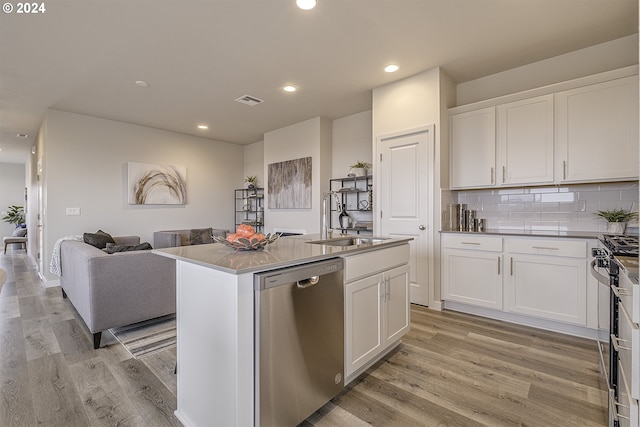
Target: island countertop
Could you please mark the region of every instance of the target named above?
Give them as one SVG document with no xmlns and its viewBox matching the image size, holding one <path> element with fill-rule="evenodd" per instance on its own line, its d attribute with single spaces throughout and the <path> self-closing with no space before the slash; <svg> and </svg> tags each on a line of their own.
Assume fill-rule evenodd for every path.
<svg viewBox="0 0 640 427">
<path fill-rule="evenodd" d="M 382 240 L 364 244 L 348 246 L 337 246 L 309 243 L 311 241 L 321 240 L 319 234 L 282 237 L 261 250 L 253 251 L 237 251 L 220 243 L 174 247 L 169 248 L 155 249 L 151 252 L 159 255 L 200 265 L 228 273 L 237 274 L 262 271 L 331 258 L 390 247 L 408 242 L 412 238 L 400 238 L 372 237 Z M 345 237 L 371 237 L 350 235 Z"/>
</svg>

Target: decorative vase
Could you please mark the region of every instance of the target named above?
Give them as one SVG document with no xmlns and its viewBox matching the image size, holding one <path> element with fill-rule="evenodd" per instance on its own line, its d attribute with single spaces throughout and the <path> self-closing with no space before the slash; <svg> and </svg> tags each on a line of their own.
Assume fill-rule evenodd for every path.
<svg viewBox="0 0 640 427">
<path fill-rule="evenodd" d="M 353 168 L 352 170 L 356 177 L 357 176 L 367 176 L 368 174 L 368 169 L 364 168 Z"/>
<path fill-rule="evenodd" d="M 607 232 L 611 234 L 624 234 L 626 227 L 626 222 L 608 222 Z"/>
<path fill-rule="evenodd" d="M 250 183 L 251 184 L 248 184 L 247 188 L 251 190 L 253 190 L 255 187 L 255 185 Z"/>
</svg>

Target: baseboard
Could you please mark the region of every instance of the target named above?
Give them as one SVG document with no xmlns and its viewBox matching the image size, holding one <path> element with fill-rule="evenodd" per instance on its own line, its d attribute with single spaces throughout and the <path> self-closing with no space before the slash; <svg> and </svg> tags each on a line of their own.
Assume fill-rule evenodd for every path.
<svg viewBox="0 0 640 427">
<path fill-rule="evenodd" d="M 61 286 L 60 281 L 60 279 L 52 280 L 47 280 L 41 275 L 40 274 L 41 280 L 44 284 L 45 288 L 60 286 Z"/>
<path fill-rule="evenodd" d="M 504 312 L 481 307 L 478 307 L 450 301 L 444 301 L 444 308 L 449 310 L 461 312 L 522 325 L 570 335 L 576 336 L 593 340 L 599 340 L 601 337 L 601 333 L 598 329 L 594 329 L 579 325 L 575 325 L 517 314 Z"/>
</svg>

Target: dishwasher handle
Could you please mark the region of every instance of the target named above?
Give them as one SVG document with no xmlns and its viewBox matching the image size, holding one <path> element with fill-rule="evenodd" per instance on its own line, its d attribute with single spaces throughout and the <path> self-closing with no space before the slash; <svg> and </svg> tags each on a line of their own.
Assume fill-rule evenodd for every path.
<svg viewBox="0 0 640 427">
<path fill-rule="evenodd" d="M 312 277 L 305 279 L 297 281 L 297 288 L 299 289 L 303 289 L 308 288 L 317 284 L 320 280 L 320 276 L 312 276 Z"/>
</svg>

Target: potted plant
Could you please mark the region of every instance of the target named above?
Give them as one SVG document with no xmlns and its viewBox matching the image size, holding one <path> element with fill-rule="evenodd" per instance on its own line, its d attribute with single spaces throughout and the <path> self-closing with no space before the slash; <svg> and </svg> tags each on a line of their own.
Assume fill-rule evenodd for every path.
<svg viewBox="0 0 640 427">
<path fill-rule="evenodd" d="M 244 182 L 248 183 L 248 189 L 252 189 L 256 188 L 258 183 L 258 179 L 257 176 L 247 176 L 244 180 Z"/>
<path fill-rule="evenodd" d="M 629 220 L 635 219 L 639 216 L 637 212 L 630 211 L 623 209 L 613 208 L 615 209 L 609 210 L 598 211 L 594 214 L 607 220 L 608 224 L 607 232 L 614 234 L 623 234 L 625 231 L 626 225 Z"/>
<path fill-rule="evenodd" d="M 357 161 L 356 163 L 350 166 L 351 169 L 355 175 L 356 176 L 367 176 L 368 174 L 368 170 L 372 167 L 371 163 L 361 161 Z"/>
<path fill-rule="evenodd" d="M 21 206 L 12 205 L 14 206 L 9 206 L 9 209 L 6 215 L 1 219 L 4 221 L 11 224 L 15 224 L 16 228 L 22 226 L 25 222 L 25 215 L 24 208 Z"/>
</svg>

